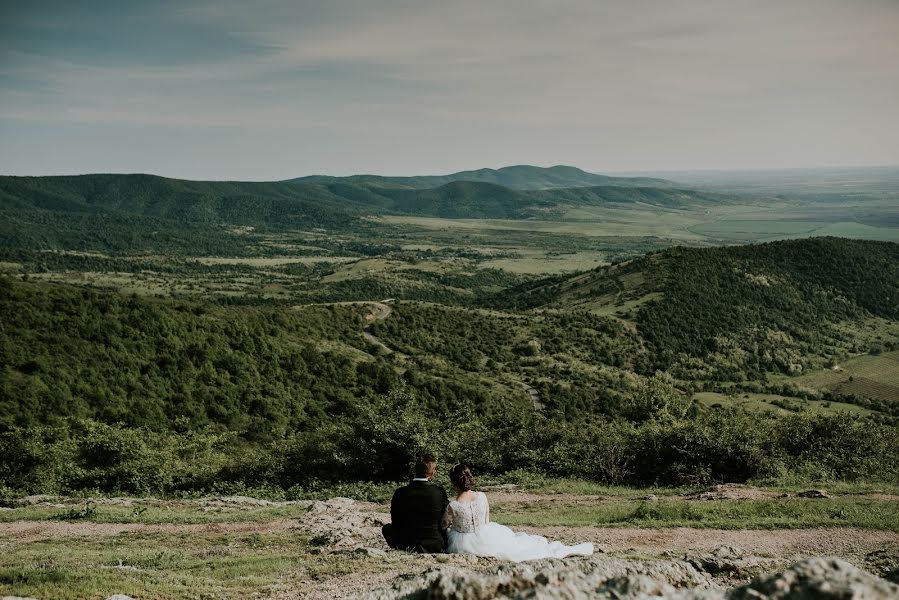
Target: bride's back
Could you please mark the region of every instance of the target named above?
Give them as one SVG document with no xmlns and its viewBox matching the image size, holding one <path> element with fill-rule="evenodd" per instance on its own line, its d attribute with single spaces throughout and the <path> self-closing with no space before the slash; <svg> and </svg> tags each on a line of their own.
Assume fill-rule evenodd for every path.
<svg viewBox="0 0 899 600">
<path fill-rule="evenodd" d="M 451 526 L 453 530 L 462 533 L 476 532 L 488 522 L 489 506 L 486 495 L 481 492 L 466 491 L 450 503 L 448 511 L 452 512 Z"/>
</svg>

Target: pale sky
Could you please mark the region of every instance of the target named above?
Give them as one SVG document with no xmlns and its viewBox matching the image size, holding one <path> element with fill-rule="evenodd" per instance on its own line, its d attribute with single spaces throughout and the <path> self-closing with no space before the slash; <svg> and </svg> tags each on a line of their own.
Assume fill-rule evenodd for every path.
<svg viewBox="0 0 899 600">
<path fill-rule="evenodd" d="M 895 0 L 268 0 L 80 1 L 0 0 L 0 174 L 30 175 L 99 172 L 144 172 L 191 179 L 274 180 L 310 174 L 426 174 L 514 164 L 570 164 L 595 172 L 899 164 L 899 1 Z"/>
</svg>

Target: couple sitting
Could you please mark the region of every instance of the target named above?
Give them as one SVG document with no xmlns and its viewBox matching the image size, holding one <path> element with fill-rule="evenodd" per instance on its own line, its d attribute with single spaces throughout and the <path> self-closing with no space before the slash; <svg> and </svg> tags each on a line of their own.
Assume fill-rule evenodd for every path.
<svg viewBox="0 0 899 600">
<path fill-rule="evenodd" d="M 489 519 L 489 505 L 485 493 L 473 491 L 474 479 L 469 466 L 462 464 L 454 465 L 450 472 L 450 480 L 457 495 L 451 502 L 443 489 L 430 482 L 436 472 L 436 460 L 433 455 L 425 454 L 419 457 L 415 465 L 415 477 L 410 484 L 399 489 L 394 493 L 391 504 L 391 524 L 384 525 L 382 532 L 387 542 L 392 548 L 427 553 L 465 553 L 514 561 L 519 561 L 543 558 L 561 558 L 575 554 L 588 556 L 593 553 L 593 545 L 589 543 L 567 546 L 557 541 L 551 542 L 541 536 L 518 533 Z"/>
</svg>

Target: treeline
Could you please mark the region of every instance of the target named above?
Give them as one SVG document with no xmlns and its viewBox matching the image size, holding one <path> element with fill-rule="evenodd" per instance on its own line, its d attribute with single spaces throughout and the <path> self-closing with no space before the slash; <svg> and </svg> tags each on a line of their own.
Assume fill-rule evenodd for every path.
<svg viewBox="0 0 899 600">
<path fill-rule="evenodd" d="M 160 431 L 72 419 L 52 425 L 10 429 L 0 434 L 0 496 L 28 493 L 98 493 L 171 495 L 264 489 L 297 496 L 330 483 L 405 480 L 415 451 L 434 451 L 444 463 L 467 461 L 480 473 L 497 475 L 523 471 L 559 477 L 576 477 L 616 485 L 688 485 L 786 478 L 796 481 L 896 481 L 899 476 L 899 429 L 840 414 L 804 414 L 778 418 L 725 411 L 706 413 L 688 419 L 658 414 L 640 424 L 621 420 L 586 419 L 577 424 L 547 420 L 521 411 L 518 418 L 478 417 L 464 411 L 439 419 L 416 404 L 398 400 L 396 392 L 354 414 L 313 429 L 289 433 L 269 442 L 249 442 L 234 433 L 215 431 Z"/>
</svg>

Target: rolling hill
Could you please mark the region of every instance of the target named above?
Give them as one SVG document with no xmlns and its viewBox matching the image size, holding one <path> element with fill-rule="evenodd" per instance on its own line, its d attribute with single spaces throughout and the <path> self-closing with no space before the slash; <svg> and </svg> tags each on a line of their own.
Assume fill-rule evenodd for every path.
<svg viewBox="0 0 899 600">
<path fill-rule="evenodd" d="M 317 175 L 296 178 L 290 181 L 301 183 L 347 183 L 387 188 L 426 189 L 460 181 L 488 183 L 519 190 L 538 190 L 543 189 L 606 186 L 635 187 L 663 187 L 675 184 L 667 180 L 647 177 L 613 177 L 590 173 L 574 167 L 561 165 L 550 167 L 540 167 L 528 165 L 517 165 L 494 169 L 487 168 L 459 172 L 447 175 L 425 176 L 399 176 L 395 177 L 372 175 L 356 175 L 344 177 Z"/>
<path fill-rule="evenodd" d="M 670 187 L 638 187 L 631 184 L 533 190 L 515 189 L 494 183 L 458 180 L 431 188 L 385 187 L 346 179 L 303 183 L 279 182 L 206 182 L 179 180 L 141 174 L 46 177 L 0 177 L 0 233 L 6 247 L 50 249 L 81 248 L 115 251 L 137 246 L 183 249 L 195 239 L 210 253 L 232 245 L 230 229 L 239 228 L 280 231 L 321 229 L 347 231 L 359 228 L 362 217 L 384 214 L 410 215 L 449 218 L 533 219 L 560 218 L 569 207 L 644 204 L 666 208 L 701 208 L 733 201 L 729 196 Z M 624 179 L 589 176 L 618 183 Z"/>
<path fill-rule="evenodd" d="M 504 292 L 502 303 L 515 308 L 584 309 L 620 317 L 634 323 L 653 361 L 644 368 L 670 370 L 684 378 L 733 380 L 773 372 L 796 374 L 811 366 L 810 357 L 844 357 L 858 352 L 899 349 L 899 244 L 834 238 L 813 238 L 746 246 L 719 248 L 672 248 L 617 265 L 601 267 L 590 272 L 548 279 L 521 287 L 514 293 Z"/>
</svg>

